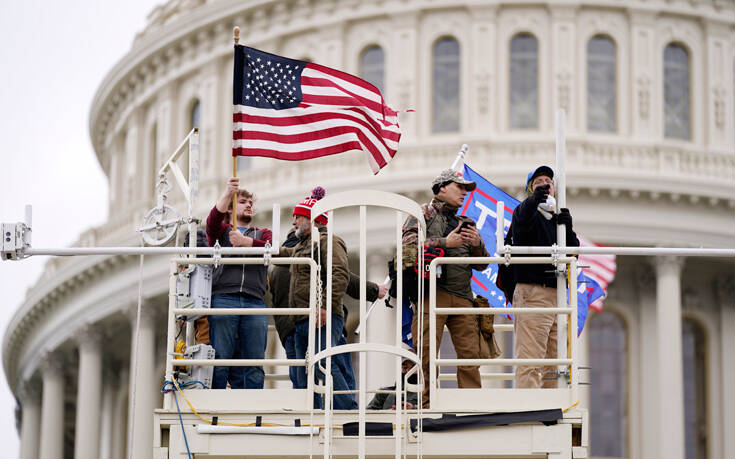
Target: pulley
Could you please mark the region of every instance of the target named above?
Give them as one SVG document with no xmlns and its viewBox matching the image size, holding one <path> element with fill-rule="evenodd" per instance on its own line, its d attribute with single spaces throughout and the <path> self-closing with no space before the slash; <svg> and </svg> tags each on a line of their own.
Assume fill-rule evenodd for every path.
<svg viewBox="0 0 735 459">
<path fill-rule="evenodd" d="M 166 204 L 167 196 L 167 192 L 171 190 L 171 185 L 167 182 L 165 174 L 161 174 L 158 178 L 156 188 L 158 193 L 156 206 L 148 212 L 144 218 L 142 225 L 138 229 L 145 243 L 152 246 L 159 246 L 164 245 L 171 241 L 175 236 L 179 226 L 183 221 L 181 217 L 174 208 Z"/>
<path fill-rule="evenodd" d="M 164 204 L 163 206 L 154 208 L 149 211 L 144 218 L 143 223 L 138 230 L 141 234 L 146 244 L 153 246 L 159 246 L 164 245 L 171 241 L 175 236 L 179 226 L 182 220 L 180 216 L 171 206 Z"/>
</svg>

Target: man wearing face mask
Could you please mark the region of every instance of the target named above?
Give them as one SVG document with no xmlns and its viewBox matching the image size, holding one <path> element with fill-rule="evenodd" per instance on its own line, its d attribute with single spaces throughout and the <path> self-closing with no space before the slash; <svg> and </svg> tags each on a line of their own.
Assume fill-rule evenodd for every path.
<svg viewBox="0 0 735 459">
<path fill-rule="evenodd" d="M 554 195 L 553 170 L 547 166 L 541 166 L 527 175 L 526 190 L 530 195 L 514 210 L 511 228 L 513 246 L 551 246 L 557 242 L 557 224 L 563 224 L 566 228 L 566 246 L 579 246 L 579 241 L 572 227 L 572 218 L 568 209 L 562 208 L 556 215 Z M 555 314 L 518 314 L 514 316 L 516 340 L 516 357 L 524 359 L 557 358 L 557 322 Z M 513 295 L 513 307 L 522 308 L 557 307 L 557 281 L 554 265 L 527 265 L 517 264 L 513 268 L 516 285 Z M 557 388 L 556 366 L 528 366 L 516 366 L 516 388 Z"/>
</svg>

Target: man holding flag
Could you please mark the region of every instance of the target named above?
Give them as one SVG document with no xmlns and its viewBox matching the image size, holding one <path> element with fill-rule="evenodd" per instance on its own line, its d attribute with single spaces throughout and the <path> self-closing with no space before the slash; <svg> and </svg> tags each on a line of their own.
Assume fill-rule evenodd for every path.
<svg viewBox="0 0 735 459">
<path fill-rule="evenodd" d="M 557 224 L 563 224 L 566 228 L 566 246 L 579 246 L 579 241 L 572 227 L 572 218 L 568 209 L 560 209 L 559 213 L 555 214 L 553 171 L 550 167 L 541 166 L 529 173 L 526 182 L 526 191 L 530 194 L 514 211 L 511 227 L 512 245 L 527 246 L 551 246 L 557 242 Z M 557 322 L 555 314 L 517 314 L 515 318 L 516 348 L 516 357 L 523 359 L 557 358 Z M 516 285 L 513 296 L 513 304 L 515 308 L 540 307 L 553 308 L 557 306 L 557 283 L 555 267 L 551 265 L 514 265 L 514 274 Z M 527 365 L 516 367 L 516 388 L 552 388 L 557 386 L 555 366 L 536 366 Z"/>
</svg>

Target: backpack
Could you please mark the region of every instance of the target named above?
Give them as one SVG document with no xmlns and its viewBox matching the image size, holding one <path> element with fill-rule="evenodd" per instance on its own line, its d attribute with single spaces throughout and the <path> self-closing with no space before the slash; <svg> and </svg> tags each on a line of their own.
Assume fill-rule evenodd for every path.
<svg viewBox="0 0 735 459">
<path fill-rule="evenodd" d="M 496 279 L 496 286 L 504 293 L 506 305 L 512 301 L 514 291 L 516 284 L 514 273 L 514 265 L 507 265 L 501 262 L 498 266 L 498 271 Z M 512 223 L 504 239 L 504 245 L 512 245 Z"/>
</svg>

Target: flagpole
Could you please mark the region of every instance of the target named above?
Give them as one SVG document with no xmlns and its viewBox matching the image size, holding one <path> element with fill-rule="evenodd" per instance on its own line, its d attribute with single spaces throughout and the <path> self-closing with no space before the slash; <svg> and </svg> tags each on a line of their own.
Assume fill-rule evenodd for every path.
<svg viewBox="0 0 735 459">
<path fill-rule="evenodd" d="M 463 143 L 451 167 L 451 169 L 457 172 L 461 172 L 461 170 L 464 164 L 464 158 L 468 150 L 468 145 Z"/>
<path fill-rule="evenodd" d="M 237 216 L 236 214 L 238 194 L 234 193 L 232 197 L 232 220 L 231 222 L 233 231 L 237 228 Z M 239 44 L 240 36 L 240 28 L 236 25 L 233 30 L 233 34 L 234 44 L 237 45 Z M 232 177 L 237 177 L 237 156 L 233 156 L 232 170 L 233 169 Z M 233 116 L 234 114 L 234 106 L 233 108 Z"/>
</svg>

